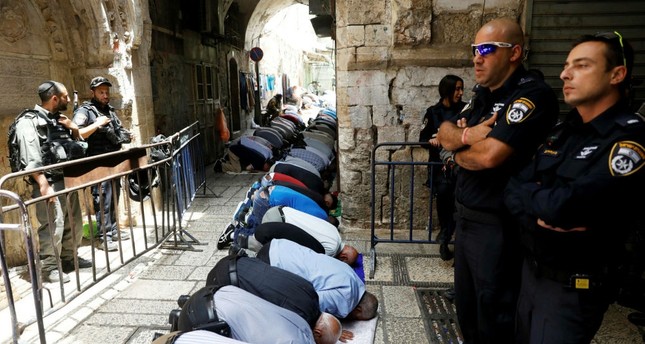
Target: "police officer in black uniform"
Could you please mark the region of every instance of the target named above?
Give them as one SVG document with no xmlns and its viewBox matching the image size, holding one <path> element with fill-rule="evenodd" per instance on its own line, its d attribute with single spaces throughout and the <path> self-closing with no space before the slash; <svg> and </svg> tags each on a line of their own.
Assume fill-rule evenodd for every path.
<svg viewBox="0 0 645 344">
<path fill-rule="evenodd" d="M 522 242 L 527 251 L 522 273 L 522 284 L 518 306 L 518 343 L 589 343 L 601 325 L 604 313 L 617 296 L 616 271 L 627 233 L 642 215 L 642 202 L 634 202 L 630 195 L 640 194 L 645 186 L 645 122 L 641 116 L 629 110 L 626 102 L 633 63 L 633 49 L 616 31 L 584 36 L 577 40 L 569 54 L 560 77 L 564 82 L 563 92 L 565 102 L 574 108 L 552 132 L 543 146 L 539 149 L 534 162 L 518 176 L 511 179 L 506 190 L 505 201 L 509 209 L 522 221 Z"/>
<path fill-rule="evenodd" d="M 439 129 L 438 138 L 444 149 L 444 162 L 453 160 L 459 165 L 455 193 L 457 213 L 455 256 L 455 299 L 459 323 L 465 343 L 512 343 L 516 301 L 519 288 L 521 265 L 517 228 L 512 217 L 506 210 L 503 203 L 503 191 L 508 179 L 530 161 L 535 151 L 557 119 L 558 107 L 556 96 L 544 82 L 525 70 L 521 64 L 524 57 L 523 32 L 515 21 L 508 19 L 495 19 L 484 25 L 477 33 L 473 49 L 476 85 L 474 97 L 462 112 L 468 120 L 460 119 L 456 123 L 444 122 Z"/>
<path fill-rule="evenodd" d="M 109 103 L 111 82 L 105 77 L 99 76 L 91 79 L 90 86 L 92 94 L 92 99 L 83 103 L 75 112 L 73 120 L 80 128 L 80 134 L 88 143 L 87 156 L 93 156 L 120 150 L 123 143 L 131 142 L 131 135 L 127 130 L 123 130 L 122 124 L 116 115 L 115 109 Z M 114 188 L 111 180 L 91 187 L 97 226 L 104 235 L 98 248 L 110 251 L 118 250 L 117 239 L 129 239 L 129 233 L 118 231 L 117 206 L 113 200 L 113 194 L 119 199 L 120 189 L 120 182 Z M 102 241 L 105 236 L 105 242 Z"/>
<path fill-rule="evenodd" d="M 423 128 L 420 133 L 419 141 L 430 143 L 429 150 L 429 162 L 441 163 L 428 166 L 428 179 L 424 185 L 430 187 L 436 202 L 437 215 L 439 220 L 440 230 L 436 238 L 440 245 L 440 255 L 443 261 L 452 260 L 453 255 L 448 246 L 453 236 L 455 228 L 454 213 L 454 199 L 455 177 L 454 164 L 443 164 L 440 158 L 441 147 L 436 137 L 439 126 L 445 121 L 456 122 L 461 111 L 466 105 L 462 100 L 464 85 L 463 79 L 455 75 L 448 75 L 443 77 L 439 83 L 440 101 L 428 108 L 424 117 Z"/>
</svg>

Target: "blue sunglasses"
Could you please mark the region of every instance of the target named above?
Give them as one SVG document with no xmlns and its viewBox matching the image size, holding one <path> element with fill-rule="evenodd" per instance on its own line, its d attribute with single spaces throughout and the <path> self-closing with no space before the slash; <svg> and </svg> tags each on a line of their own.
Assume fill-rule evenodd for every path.
<svg viewBox="0 0 645 344">
<path fill-rule="evenodd" d="M 473 57 L 477 55 L 477 52 L 481 56 L 485 56 L 494 53 L 498 47 L 503 48 L 513 48 L 514 44 L 503 42 L 498 42 L 493 41 L 489 42 L 485 42 L 478 44 L 471 44 Z"/>
</svg>

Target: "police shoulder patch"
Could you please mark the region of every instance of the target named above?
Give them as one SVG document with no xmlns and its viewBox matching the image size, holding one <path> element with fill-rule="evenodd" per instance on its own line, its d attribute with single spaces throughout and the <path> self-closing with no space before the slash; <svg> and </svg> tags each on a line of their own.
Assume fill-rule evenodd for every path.
<svg viewBox="0 0 645 344">
<path fill-rule="evenodd" d="M 535 104 L 528 99 L 524 97 L 517 99 L 507 108 L 506 117 L 507 124 L 515 124 L 520 123 L 529 117 L 535 108 Z"/>
<path fill-rule="evenodd" d="M 621 141 L 614 144 L 610 153 L 608 162 L 611 175 L 614 176 L 627 176 L 633 174 L 643 167 L 645 159 L 645 148 L 639 144 L 633 141 Z"/>
</svg>

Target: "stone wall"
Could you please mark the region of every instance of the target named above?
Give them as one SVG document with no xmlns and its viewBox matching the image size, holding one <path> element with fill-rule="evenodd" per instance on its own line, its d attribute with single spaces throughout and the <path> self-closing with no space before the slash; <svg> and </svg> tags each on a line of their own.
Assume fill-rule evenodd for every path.
<svg viewBox="0 0 645 344">
<path fill-rule="evenodd" d="M 474 1 L 426 0 L 397 0 L 375 1 L 348 0 L 336 2 L 337 86 L 337 106 L 339 125 L 339 145 L 341 197 L 343 201 L 343 220 L 348 226 L 369 227 L 370 221 L 370 197 L 371 171 L 370 167 L 372 150 L 376 144 L 383 142 L 417 141 L 425 109 L 439 100 L 437 85 L 445 74 L 455 74 L 464 78 L 466 91 L 474 86 L 470 45 L 482 23 L 496 17 L 506 16 L 519 19 L 523 12 L 524 0 Z M 395 200 L 396 214 L 403 214 L 409 206 L 404 186 L 398 186 L 394 194 L 390 194 L 380 182 L 377 188 L 377 195 Z M 422 151 L 398 154 L 394 152 L 377 154 L 379 159 L 413 159 L 427 160 L 426 152 Z M 424 202 L 415 202 L 415 220 L 427 214 Z M 418 178 L 416 188 L 423 189 L 424 178 Z M 416 228 L 423 228 L 423 220 L 414 223 Z M 463 100 L 470 100 L 470 92 L 465 92 Z M 405 224 L 405 219 L 397 217 L 397 224 Z"/>
<path fill-rule="evenodd" d="M 0 136 L 5 137 L 7 128 L 22 108 L 31 108 L 40 101 L 36 93 L 37 86 L 47 80 L 58 80 L 67 86 L 71 98 L 73 90 L 78 90 L 80 102 L 89 98 L 89 82 L 94 76 L 102 75 L 112 80 L 111 103 L 117 110 L 119 117 L 136 134 L 135 145 L 154 133 L 148 54 L 150 46 L 150 24 L 147 0 L 122 1 L 118 0 L 89 1 L 83 0 L 3 0 L 0 4 L 0 80 L 0 91 L 4 95 L 0 100 Z M 7 254 L 10 264 L 19 263 L 25 259 L 24 245 L 21 236 L 13 231 L 5 234 L 7 242 Z M 8 180 L 1 188 L 14 191 L 24 198 L 29 198 L 29 187 L 21 180 Z M 3 175 L 10 171 L 5 152 L 3 153 L 0 171 Z M 18 222 L 16 214 L 6 214 L 3 222 Z M 0 140 L 0 151 L 7 152 L 6 140 Z M 71 105 L 66 115 L 72 116 Z"/>
</svg>

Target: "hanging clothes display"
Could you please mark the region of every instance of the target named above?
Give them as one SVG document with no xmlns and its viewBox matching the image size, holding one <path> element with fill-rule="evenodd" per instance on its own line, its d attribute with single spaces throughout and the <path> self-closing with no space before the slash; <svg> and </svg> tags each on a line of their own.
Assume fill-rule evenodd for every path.
<svg viewBox="0 0 645 344">
<path fill-rule="evenodd" d="M 266 99 L 267 97 L 268 84 L 267 81 L 267 76 L 263 74 L 260 74 L 260 99 Z"/>
<path fill-rule="evenodd" d="M 256 83 L 252 75 L 248 74 L 246 76 L 248 88 L 247 97 L 248 95 L 248 104 L 249 110 L 254 109 L 255 105 L 255 97 Z"/>
<path fill-rule="evenodd" d="M 245 75 L 243 72 L 239 72 L 240 92 L 240 106 L 243 110 L 248 111 L 249 107 L 248 106 L 248 89 Z"/>
<path fill-rule="evenodd" d="M 287 74 L 283 74 L 282 77 L 282 87 L 284 92 L 283 94 L 285 99 L 291 98 L 291 90 L 289 78 Z"/>
<path fill-rule="evenodd" d="M 267 76 L 267 90 L 269 91 L 273 91 L 275 88 L 275 76 L 272 74 L 268 75 Z"/>
</svg>

